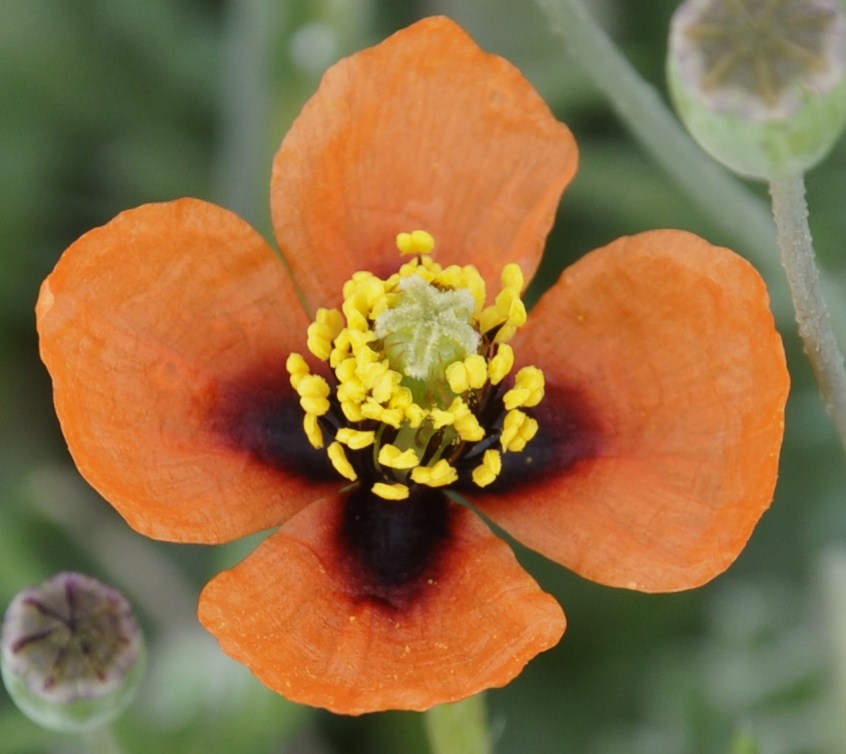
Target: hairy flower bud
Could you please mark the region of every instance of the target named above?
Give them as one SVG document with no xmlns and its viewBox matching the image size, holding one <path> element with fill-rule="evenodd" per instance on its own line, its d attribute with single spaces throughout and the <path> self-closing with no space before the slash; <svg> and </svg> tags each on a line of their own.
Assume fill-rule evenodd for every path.
<svg viewBox="0 0 846 754">
<path fill-rule="evenodd" d="M 13 599 L 5 615 L 2 633 L 2 677 L 11 697 L 25 714 L 41 726 L 60 731 L 79 732 L 92 729 L 104 724 L 122 712 L 130 701 L 143 671 L 143 639 L 130 605 L 119 592 L 86 575 L 63 571 L 39 586 L 24 590 Z"/>
<path fill-rule="evenodd" d="M 742 175 L 763 179 L 802 173 L 824 158 L 840 135 L 846 122 L 846 17 L 840 0 L 685 0 L 674 14 L 671 27 L 668 66 L 669 86 L 679 114 L 690 132 L 711 155 Z"/>
</svg>

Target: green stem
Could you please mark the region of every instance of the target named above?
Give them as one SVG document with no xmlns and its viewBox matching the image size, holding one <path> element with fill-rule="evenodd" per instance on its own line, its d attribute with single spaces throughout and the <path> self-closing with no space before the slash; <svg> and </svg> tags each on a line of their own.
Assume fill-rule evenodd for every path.
<svg viewBox="0 0 846 754">
<path fill-rule="evenodd" d="M 484 697 L 481 693 L 460 702 L 438 706 L 425 713 L 425 726 L 432 754 L 491 754 L 493 750 L 488 725 Z"/>
<path fill-rule="evenodd" d="M 269 228 L 267 204 L 267 125 L 268 121 L 267 82 L 267 65 L 269 42 L 268 3 L 264 0 L 230 0 L 225 4 L 223 61 L 219 102 L 220 136 L 215 167 L 215 198 L 223 206 L 237 213 L 258 228 Z"/>
<path fill-rule="evenodd" d="M 653 87 L 646 83 L 591 16 L 581 0 L 537 0 L 553 28 L 563 39 L 566 50 L 596 87 L 606 96 L 622 121 L 654 159 L 712 220 L 744 248 L 767 277 L 776 302 L 781 308 L 786 305 L 787 297 L 776 259 L 770 252 L 775 243 L 774 228 L 765 203 L 710 158 L 689 136 Z"/>
<path fill-rule="evenodd" d="M 123 754 L 123 750 L 117 741 L 110 726 L 107 725 L 87 732 L 84 737 L 84 741 L 85 749 L 88 754 Z"/>
<path fill-rule="evenodd" d="M 793 301 L 798 329 L 814 372 L 827 409 L 843 444 L 846 449 L 846 368 L 834 334 L 825 299 L 822 294 L 811 234 L 808 224 L 808 210 L 803 176 L 772 178 L 770 185 L 773 212 L 778 232 L 778 242 Z"/>
</svg>

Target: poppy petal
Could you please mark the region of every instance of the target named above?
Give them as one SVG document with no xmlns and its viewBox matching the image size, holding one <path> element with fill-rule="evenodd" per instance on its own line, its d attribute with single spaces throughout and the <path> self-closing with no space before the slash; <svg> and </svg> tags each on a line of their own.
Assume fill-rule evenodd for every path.
<svg viewBox="0 0 846 754">
<path fill-rule="evenodd" d="M 464 698 L 486 688 L 503 686 L 521 671 L 530 658 L 558 642 L 565 628 L 564 616 L 556 601 L 542 591 L 516 560 L 509 546 L 497 537 L 469 510 L 443 500 L 445 523 L 442 546 L 429 548 L 410 578 L 397 583 L 396 571 L 386 562 L 365 570 L 347 531 L 350 501 L 333 497 L 310 505 L 290 520 L 242 563 L 212 580 L 201 594 L 199 618 L 230 656 L 249 667 L 266 685 L 292 700 L 351 715 L 391 708 L 419 710 Z M 391 516 L 389 536 L 399 543 L 395 520 Z M 381 505 L 395 509 L 407 503 L 381 501 Z M 362 530 L 369 537 L 372 521 Z"/>
<path fill-rule="evenodd" d="M 271 196 L 276 237 L 310 306 L 337 302 L 343 282 L 355 271 L 365 269 L 382 276 L 394 272 L 401 262 L 395 244 L 396 233 L 422 228 L 436 238 L 435 259 L 442 263 L 474 264 L 497 292 L 503 264 L 516 261 L 529 279 L 535 272 L 562 192 L 576 171 L 577 149 L 570 131 L 555 119 L 545 103 L 517 69 L 502 58 L 483 52 L 461 28 L 447 18 L 435 17 L 418 22 L 375 47 L 346 58 L 328 70 L 315 96 L 308 102 L 284 140 L 274 160 Z"/>
<path fill-rule="evenodd" d="M 152 537 L 177 541 L 218 542 L 277 525 L 322 492 L 301 473 L 304 439 L 297 399 L 289 385 L 284 361 L 308 324 L 280 261 L 260 235 L 236 215 L 208 203 L 187 199 L 133 209 L 83 236 L 67 250 L 42 288 L 36 309 L 42 357 L 52 375 L 56 408 L 69 448 L 81 473 L 138 530 Z M 289 427 L 290 464 L 266 422 L 274 420 L 277 435 Z"/>
<path fill-rule="evenodd" d="M 619 240 L 575 263 L 540 301 L 515 346 L 523 360 L 543 368 L 549 388 L 536 445 L 515 456 L 497 495 L 479 496 L 480 509 L 522 542 L 594 581 L 646 591 L 670 591 L 698 586 L 721 572 L 737 557 L 772 498 L 783 431 L 783 417 L 789 382 L 781 340 L 775 330 L 764 282 L 745 259 L 681 231 L 657 231 Z"/>
</svg>

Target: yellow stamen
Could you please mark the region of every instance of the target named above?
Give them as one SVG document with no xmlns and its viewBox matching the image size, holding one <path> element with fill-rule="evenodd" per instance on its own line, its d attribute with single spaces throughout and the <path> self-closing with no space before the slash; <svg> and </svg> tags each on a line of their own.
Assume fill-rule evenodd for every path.
<svg viewBox="0 0 846 754">
<path fill-rule="evenodd" d="M 516 263 L 509 263 L 504 266 L 501 276 L 501 280 L 504 288 L 513 290 L 519 294 L 523 289 L 525 282 L 522 270 Z"/>
<path fill-rule="evenodd" d="M 480 389 L 487 380 L 487 363 L 484 357 L 479 354 L 471 354 L 462 361 L 453 362 L 445 369 L 445 376 L 452 391 L 457 394 L 463 393 L 470 389 Z"/>
<path fill-rule="evenodd" d="M 286 360 L 286 370 L 289 372 L 291 385 L 296 389 L 300 379 L 310 373 L 310 369 L 307 363 L 300 353 L 291 353 Z"/>
<path fill-rule="evenodd" d="M 416 230 L 409 233 L 399 233 L 396 238 L 396 243 L 397 247 L 402 254 L 409 255 L 416 255 L 429 254 L 434 250 L 435 244 L 433 236 L 424 230 Z"/>
<path fill-rule="evenodd" d="M 441 459 L 432 466 L 418 466 L 412 470 L 411 477 L 414 482 L 432 487 L 439 487 L 454 483 L 459 478 L 456 469 L 448 463 L 445 459 Z"/>
<path fill-rule="evenodd" d="M 327 449 L 327 453 L 334 467 L 341 476 L 351 481 L 357 480 L 357 474 L 347 458 L 342 445 L 338 442 L 332 442 Z"/>
<path fill-rule="evenodd" d="M 496 354 L 490 361 L 488 365 L 489 376 L 491 384 L 496 385 L 500 383 L 510 372 L 514 363 L 514 353 L 512 347 L 507 344 L 500 344 Z"/>
<path fill-rule="evenodd" d="M 445 376 L 450 388 L 454 393 L 459 394 L 466 392 L 469 388 L 469 381 L 466 367 L 463 361 L 458 361 L 449 365 L 445 371 Z"/>
<path fill-rule="evenodd" d="M 386 500 L 402 500 L 409 498 L 409 488 L 405 485 L 400 483 L 390 484 L 379 482 L 373 484 L 371 489 L 374 494 Z"/>
<path fill-rule="evenodd" d="M 336 434 L 336 440 L 350 448 L 355 450 L 359 450 L 368 447 L 374 443 L 375 435 L 374 431 L 367 431 L 352 429 L 354 428 L 345 427 L 338 430 Z"/>
<path fill-rule="evenodd" d="M 312 354 L 324 361 L 328 359 L 332 350 L 332 343 L 343 328 L 343 316 L 339 310 L 320 308 L 317 312 L 315 321 L 310 324 L 307 330 L 307 347 Z"/>
<path fill-rule="evenodd" d="M 524 449 L 529 440 L 533 438 L 537 431 L 538 427 L 537 421 L 518 409 L 508 411 L 504 420 L 500 441 L 502 447 L 504 451 L 518 452 Z"/>
<path fill-rule="evenodd" d="M 413 468 L 419 464 L 419 458 L 413 449 L 409 448 L 404 451 L 397 447 L 391 444 L 385 444 L 380 449 L 378 455 L 378 461 L 381 465 L 400 470 Z"/>
<path fill-rule="evenodd" d="M 324 432 L 335 431 L 325 451 L 339 475 L 348 480 L 364 479 L 374 494 L 389 501 L 409 498 L 413 484 L 440 487 L 455 483 L 466 469 L 480 488 L 492 483 L 502 471 L 502 453 L 520 451 L 537 431 L 537 422 L 521 409 L 537 406 L 544 394 L 543 373 L 534 367 L 522 367 L 505 393 L 489 388 L 501 384 L 514 367 L 514 351 L 506 342 L 527 319 L 521 295 L 526 280 L 516 264 L 504 266 L 500 293 L 486 306 L 486 284 L 474 266 L 441 266 L 429 256 L 436 244 L 429 233 L 419 230 L 397 235 L 397 248 L 413 257 L 385 280 L 367 272 L 356 272 L 343 286 L 344 301 L 338 309 L 319 309 L 307 332 L 307 350 L 330 368 L 332 385 L 320 374 L 313 374 L 302 354 L 292 353 L 285 364 L 305 414 L 303 424 L 308 441 L 316 448 L 324 448 Z M 487 448 L 475 467 L 467 468 L 465 459 L 475 457 L 474 448 L 500 420 L 499 449 Z M 481 416 L 493 424 L 483 425 Z"/>
<path fill-rule="evenodd" d="M 330 405 L 328 398 L 330 391 L 329 385 L 322 376 L 309 374 L 301 377 L 298 382 L 295 388 L 300 397 L 300 403 L 303 409 L 307 413 L 312 413 L 318 416 L 322 416 L 328 412 Z"/>
<path fill-rule="evenodd" d="M 319 424 L 317 415 L 310 413 L 306 413 L 303 422 L 304 431 L 310 444 L 315 448 L 319 449 L 324 446 L 323 434 Z"/>
<path fill-rule="evenodd" d="M 494 449 L 487 449 L 484 454 L 482 464 L 476 467 L 472 473 L 472 480 L 480 487 L 485 487 L 492 483 L 500 473 L 502 468 L 502 461 L 500 452 Z"/>
<path fill-rule="evenodd" d="M 507 411 L 519 407 L 532 407 L 538 405 L 544 396 L 544 377 L 541 370 L 532 366 L 521 368 L 516 375 L 514 387 L 505 393 L 502 400 Z"/>
</svg>

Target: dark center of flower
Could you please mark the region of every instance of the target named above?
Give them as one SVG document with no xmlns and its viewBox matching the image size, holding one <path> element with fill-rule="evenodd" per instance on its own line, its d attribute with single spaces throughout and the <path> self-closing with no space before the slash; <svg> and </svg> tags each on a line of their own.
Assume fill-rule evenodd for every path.
<svg viewBox="0 0 846 754">
<path fill-rule="evenodd" d="M 322 448 L 327 434 L 333 438 L 326 449 L 335 470 L 349 481 L 366 483 L 374 494 L 386 500 L 406 500 L 414 486 L 441 487 L 455 483 L 464 471 L 477 486 L 489 485 L 501 471 L 503 452 L 520 452 L 537 431 L 537 421 L 520 409 L 538 405 L 544 394 L 544 378 L 539 368 L 520 368 L 510 389 L 503 388 L 503 381 L 511 371 L 515 355 L 507 342 L 526 320 L 526 311 L 520 296 L 525 281 L 518 265 L 508 264 L 502 273 L 502 289 L 492 304 L 486 306 L 485 282 L 474 266 L 440 266 L 429 257 L 435 242 L 424 230 L 398 236 L 397 247 L 415 257 L 384 281 L 368 272 L 358 272 L 344 285 L 342 309 L 320 309 L 308 332 L 308 350 L 332 369 L 333 380 L 312 373 L 301 354 L 291 354 L 286 365 L 305 414 L 304 427 L 312 446 Z"/>
</svg>

